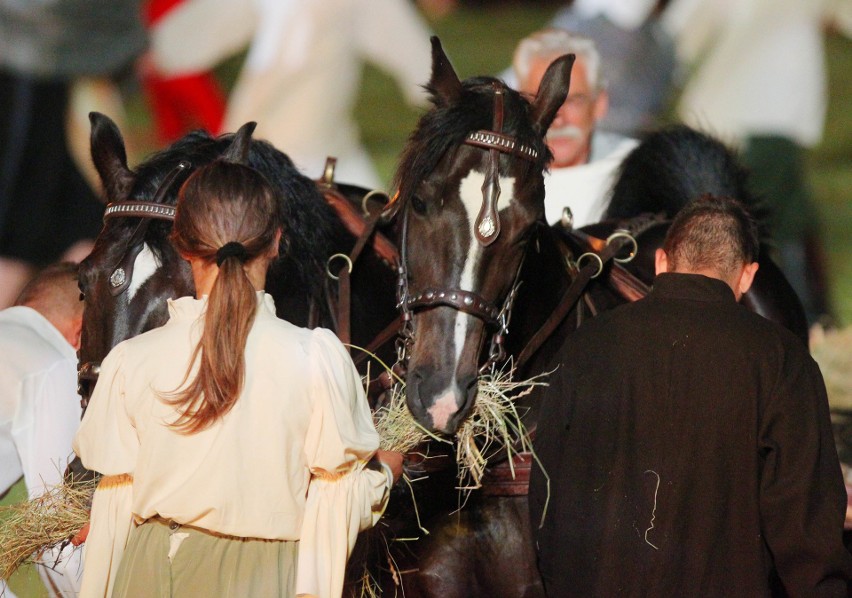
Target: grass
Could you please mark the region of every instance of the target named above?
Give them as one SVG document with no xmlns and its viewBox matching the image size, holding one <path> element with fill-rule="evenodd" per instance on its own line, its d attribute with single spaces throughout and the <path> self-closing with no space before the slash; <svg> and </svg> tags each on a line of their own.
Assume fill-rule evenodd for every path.
<svg viewBox="0 0 852 598">
<path fill-rule="evenodd" d="M 828 69 L 830 97 L 825 135 L 822 143 L 810 153 L 809 168 L 817 207 L 821 216 L 832 300 L 840 322 L 847 326 L 852 325 L 852 157 L 852 113 L 849 101 L 852 96 L 852 40 L 833 34 L 827 39 Z"/>
</svg>

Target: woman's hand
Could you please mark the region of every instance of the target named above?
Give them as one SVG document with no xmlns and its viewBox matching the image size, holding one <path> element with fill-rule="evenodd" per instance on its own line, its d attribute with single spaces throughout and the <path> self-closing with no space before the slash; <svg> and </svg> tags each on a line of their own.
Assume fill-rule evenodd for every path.
<svg viewBox="0 0 852 598">
<path fill-rule="evenodd" d="M 404 455 L 398 452 L 379 449 L 375 452 L 375 457 L 381 462 L 389 466 L 393 475 L 393 482 L 396 483 L 403 472 L 403 461 Z"/>
<path fill-rule="evenodd" d="M 81 529 L 71 540 L 71 544 L 74 546 L 78 546 L 82 544 L 86 541 L 89 531 L 90 527 L 90 523 L 86 523 Z"/>
</svg>

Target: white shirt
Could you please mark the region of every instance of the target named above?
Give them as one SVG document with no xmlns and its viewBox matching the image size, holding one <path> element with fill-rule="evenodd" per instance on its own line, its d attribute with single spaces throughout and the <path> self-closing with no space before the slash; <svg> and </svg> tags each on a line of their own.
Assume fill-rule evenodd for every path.
<svg viewBox="0 0 852 598">
<path fill-rule="evenodd" d="M 321 176 L 327 155 L 337 157 L 336 180 L 375 188 L 381 184 L 366 150 L 361 144 L 353 110 L 360 88 L 363 62 L 371 62 L 394 77 L 409 104 L 424 105 L 427 98 L 422 86 L 429 81 L 431 70 L 430 30 L 409 0 L 258 0 L 248 3 L 237 0 L 187 0 L 168 13 L 152 32 L 152 48 L 158 68 L 173 74 L 209 68 L 242 44 L 251 42 L 247 59 L 230 96 L 223 126 L 224 131 L 235 131 L 248 120 L 258 122 L 255 137 L 265 139 L 287 154 L 305 174 L 315 179 Z"/>
<path fill-rule="evenodd" d="M 109 475 L 132 474 L 132 511 L 137 523 L 155 515 L 232 536 L 300 541 L 296 592 L 323 596 L 340 595 L 347 556 L 359 531 L 376 523 L 387 501 L 388 479 L 385 473 L 363 468 L 380 444 L 359 375 L 340 341 L 328 329 L 304 330 L 276 317 L 271 296 L 260 293 L 257 316 L 247 339 L 245 383 L 242 394 L 231 410 L 207 429 L 187 436 L 168 424 L 177 420 L 178 410 L 160 399 L 160 393 L 175 391 L 182 383 L 191 354 L 201 335 L 206 301 L 187 297 L 169 301 L 170 319 L 164 326 L 118 344 L 103 361 L 100 376 L 73 447 L 87 468 Z M 87 546 L 87 561 L 97 568 L 109 563 L 97 546 Z M 98 520 L 93 508 L 92 533 L 106 522 Z"/>
<path fill-rule="evenodd" d="M 71 443 L 80 421 L 81 413 L 80 398 L 76 391 L 76 376 L 77 360 L 75 350 L 55 327 L 37 311 L 29 307 L 17 306 L 0 311 L 0 494 L 4 493 L 23 475 L 30 499 L 40 495 L 46 487 L 60 484 L 68 461 L 73 457 Z M 38 566 L 39 574 L 46 577 L 65 595 L 74 596 L 79 589 L 81 569 L 79 561 L 80 551 L 68 546 L 56 570 Z M 45 563 L 56 560 L 57 552 L 44 556 Z"/>
<path fill-rule="evenodd" d="M 728 144 L 739 144 L 749 135 L 779 135 L 787 137 L 808 148 L 822 139 L 827 103 L 827 83 L 822 28 L 831 8 L 831 0 L 717 0 L 710 2 L 695 0 L 676 0 L 664 14 L 665 24 L 676 39 L 680 59 L 696 69 L 688 80 L 678 106 L 678 113 L 685 123 L 713 134 Z"/>
<path fill-rule="evenodd" d="M 573 227 L 577 228 L 600 221 L 609 203 L 617 171 L 623 160 L 639 143 L 634 139 L 597 130 L 593 136 L 589 162 L 581 165 L 561 168 L 552 168 L 550 172 L 545 174 L 545 218 L 550 225 L 560 222 L 565 207 L 569 207 L 573 215 Z"/>
</svg>

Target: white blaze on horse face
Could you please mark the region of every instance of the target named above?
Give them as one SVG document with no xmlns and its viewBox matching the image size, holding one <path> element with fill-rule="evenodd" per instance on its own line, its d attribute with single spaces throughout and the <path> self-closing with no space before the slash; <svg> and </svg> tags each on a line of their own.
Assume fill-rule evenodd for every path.
<svg viewBox="0 0 852 598">
<path fill-rule="evenodd" d="M 482 188 L 485 178 L 484 173 L 472 171 L 461 181 L 459 192 L 460 197 L 468 217 L 469 232 L 468 239 L 469 244 L 467 253 L 458 286 L 460 290 L 474 291 L 473 287 L 476 267 L 483 248 L 475 239 L 474 232 L 475 222 L 483 203 L 483 195 Z M 459 311 L 456 317 L 454 332 L 456 363 L 460 357 L 466 335 L 467 322 L 472 316 Z M 514 197 L 515 181 L 514 177 L 499 177 L 499 186 L 501 191 L 496 208 L 498 213 L 509 206 Z"/>
<path fill-rule="evenodd" d="M 485 179 L 484 173 L 472 171 L 460 182 L 459 195 L 466 211 L 469 229 L 468 248 L 458 285 L 459 290 L 474 291 L 475 272 L 482 250 L 474 235 L 475 222 L 483 203 L 482 187 Z M 436 428 L 444 429 L 451 416 L 458 410 L 462 400 L 463 389 L 458 389 L 452 381 L 449 386 L 443 390 L 428 411 Z M 457 370 L 458 365 L 467 335 L 468 322 L 473 317 L 459 310 L 456 316 L 454 328 L 455 360 L 453 366 L 453 371 Z M 514 197 L 515 185 L 515 177 L 499 177 L 499 183 L 501 191 L 497 206 L 498 213 L 509 206 Z"/>
<path fill-rule="evenodd" d="M 135 259 L 131 282 L 127 290 L 127 300 L 129 303 L 139 289 L 157 270 L 161 265 L 159 261 L 146 242 L 142 249 Z"/>
</svg>

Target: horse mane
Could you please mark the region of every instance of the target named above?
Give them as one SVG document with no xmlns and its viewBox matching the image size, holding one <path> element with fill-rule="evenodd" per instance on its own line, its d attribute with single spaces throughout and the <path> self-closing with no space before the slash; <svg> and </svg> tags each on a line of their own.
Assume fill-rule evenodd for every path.
<svg viewBox="0 0 852 598">
<path fill-rule="evenodd" d="M 452 148 L 461 144 L 468 133 L 480 129 L 491 130 L 493 126 L 494 98 L 494 84 L 500 85 L 504 91 L 504 113 L 503 132 L 534 148 L 538 153 L 538 158 L 530 167 L 540 173 L 550 161 L 551 155 L 541 135 L 535 132 L 531 122 L 529 101 L 495 77 L 470 77 L 462 82 L 461 92 L 456 100 L 448 104 L 432 85 L 425 86 L 434 107 L 421 116 L 402 153 L 391 187 L 398 190 L 400 202 L 405 202 L 414 192 L 418 184 L 435 170 L 442 157 Z M 501 153 L 501 162 L 506 162 L 509 158 Z"/>
<path fill-rule="evenodd" d="M 325 264 L 325 256 L 333 243 L 334 215 L 313 181 L 299 172 L 288 157 L 268 142 L 261 140 L 252 140 L 248 164 L 261 172 L 281 195 L 282 216 L 285 227 L 280 254 L 290 265 L 298 279 L 297 284 L 314 296 L 320 296 Z M 188 161 L 193 168 L 213 161 L 229 147 L 234 134 L 213 137 L 203 131 L 193 131 L 166 148 L 154 154 L 136 169 L 137 182 L 129 197 L 139 200 L 151 200 L 165 177 L 182 161 Z M 146 240 L 159 259 L 163 260 L 171 224 L 163 222 L 152 222 Z M 178 191 L 193 169 L 191 168 L 174 182 L 163 202 L 172 205 L 176 204 Z"/>
<path fill-rule="evenodd" d="M 748 173 L 735 152 L 713 137 L 684 125 L 674 125 L 648 135 L 623 161 L 618 172 L 609 206 L 604 216 L 605 219 L 625 219 L 644 213 L 663 213 L 669 220 L 687 203 L 705 194 L 733 197 L 744 203 L 759 222 L 765 222 L 766 206 L 748 189 Z"/>
</svg>

